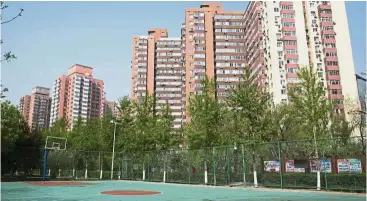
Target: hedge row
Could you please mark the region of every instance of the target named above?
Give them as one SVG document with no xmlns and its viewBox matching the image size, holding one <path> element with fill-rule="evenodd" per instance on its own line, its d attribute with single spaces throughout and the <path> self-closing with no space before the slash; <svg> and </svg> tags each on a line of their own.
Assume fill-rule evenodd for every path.
<svg viewBox="0 0 367 201">
<path fill-rule="evenodd" d="M 327 174 L 321 173 L 321 187 L 324 189 L 352 190 L 364 190 L 365 192 L 366 186 L 366 173 L 342 174 Z M 288 188 L 316 188 L 317 182 L 317 177 L 316 173 L 287 173 L 282 175 L 283 187 Z M 259 181 L 262 186 L 269 187 L 275 187 L 280 186 L 280 174 L 269 173 L 271 174 L 266 174 L 260 175 Z"/>
</svg>

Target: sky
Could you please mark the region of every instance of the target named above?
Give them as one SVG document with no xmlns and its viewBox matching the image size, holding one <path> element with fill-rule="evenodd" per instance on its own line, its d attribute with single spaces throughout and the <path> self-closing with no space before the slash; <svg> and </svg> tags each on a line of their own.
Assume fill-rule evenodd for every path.
<svg viewBox="0 0 367 201">
<path fill-rule="evenodd" d="M 192 8 L 199 7 L 202 2 L 6 2 L 10 6 L 3 14 L 4 19 L 8 19 L 17 13 L 20 8 L 24 9 L 23 16 L 10 23 L 1 26 L 1 36 L 4 42 L 2 46 L 2 52 L 11 51 L 19 58 L 8 63 L 2 63 L 1 70 L 2 84 L 9 89 L 6 96 L 14 104 L 18 104 L 21 96 L 31 93 L 33 86 L 42 86 L 51 88 L 54 80 L 63 74 L 67 73 L 68 68 L 77 63 L 93 67 L 95 78 L 104 80 L 107 100 L 115 100 L 130 93 L 132 42 L 133 35 L 146 35 L 149 28 L 167 28 L 169 37 L 180 37 L 180 28 L 184 18 L 185 8 Z M 366 60 L 366 2 L 346 2 L 347 11 L 356 73 L 365 72 Z M 225 10 L 245 10 L 248 2 L 222 2 Z"/>
</svg>

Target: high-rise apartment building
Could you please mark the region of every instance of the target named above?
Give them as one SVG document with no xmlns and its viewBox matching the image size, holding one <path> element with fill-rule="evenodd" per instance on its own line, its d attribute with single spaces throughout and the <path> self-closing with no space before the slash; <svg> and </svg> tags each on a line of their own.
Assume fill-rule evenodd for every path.
<svg viewBox="0 0 367 201">
<path fill-rule="evenodd" d="M 69 128 L 72 128 L 73 122 L 80 117 L 84 119 L 95 117 L 103 117 L 104 84 L 102 80 L 96 79 L 93 76 L 93 69 L 94 68 L 78 64 L 76 64 L 69 68 L 67 75 L 63 75 L 54 81 L 52 96 L 51 113 L 50 123 L 51 125 L 57 120 L 63 118 L 67 120 Z"/>
<path fill-rule="evenodd" d="M 245 10 L 237 11 L 229 11 L 223 10 L 221 3 L 204 3 L 198 8 L 189 8 L 185 10 L 185 21 L 182 25 L 181 30 L 182 69 L 186 72 L 181 74 L 183 78 L 182 91 L 182 117 L 185 123 L 187 114 L 186 109 L 188 105 L 190 95 L 202 93 L 200 80 L 206 76 L 215 80 L 216 84 L 216 98 L 220 100 L 226 97 L 231 87 L 236 85 L 241 81 L 244 68 L 249 67 L 252 76 L 258 84 L 268 90 L 274 104 L 289 103 L 288 88 L 301 81 L 298 77 L 297 73 L 299 69 L 305 66 L 310 66 L 321 80 L 319 84 L 327 88 L 328 96 L 335 104 L 335 112 L 344 113 L 344 99 L 358 99 L 358 95 L 346 11 L 344 2 L 334 1 L 305 1 L 301 2 L 287 1 L 251 1 Z M 159 38 L 167 38 L 165 28 L 160 37 L 150 35 L 143 38 L 135 37 L 133 49 L 133 77 L 132 99 L 144 94 L 146 90 L 151 93 L 156 93 L 157 85 L 156 70 L 171 60 L 159 58 L 159 64 L 156 44 Z M 138 59 L 139 49 L 148 51 L 142 59 L 146 59 L 145 63 Z M 179 75 L 168 74 L 163 77 L 167 80 L 174 80 Z M 169 86 L 161 85 L 158 90 L 166 90 Z M 179 60 L 173 60 L 175 64 L 179 68 Z M 177 51 L 177 57 L 179 48 L 172 50 L 167 47 L 171 51 Z M 149 40 L 157 41 L 149 45 Z M 176 96 L 171 95 L 170 99 Z"/>
<path fill-rule="evenodd" d="M 29 117 L 30 101 L 31 97 L 30 95 L 26 95 L 22 97 L 21 96 L 19 106 L 19 110 L 21 113 L 25 121 L 28 122 Z"/>
<path fill-rule="evenodd" d="M 157 113 L 162 109 L 162 107 L 168 104 L 174 117 L 173 128 L 180 128 L 184 122 L 183 117 L 184 85 L 184 71 L 182 61 L 182 47 L 181 38 L 168 38 L 168 33 L 166 29 L 161 29 L 157 28 L 148 30 L 148 36 L 137 36 L 133 38 L 132 72 L 132 86 L 130 95 L 132 100 L 141 101 L 141 98 L 147 95 L 147 93 L 156 97 Z"/>
<path fill-rule="evenodd" d="M 37 86 L 32 89 L 32 93 L 33 94 L 24 96 L 20 99 L 20 103 L 19 108 L 23 116 L 29 127 L 29 128 L 34 129 L 44 129 L 49 127 L 50 110 L 50 106 L 51 100 L 49 96 L 50 94 L 50 90 L 49 88 L 41 87 Z"/>
<path fill-rule="evenodd" d="M 190 8 L 185 10 L 185 21 L 184 25 L 185 33 L 184 37 L 185 47 L 186 87 L 186 101 L 191 94 L 201 94 L 201 80 L 206 76 L 215 80 L 217 86 L 216 95 L 219 100 L 223 99 L 227 94 L 232 85 L 236 85 L 241 79 L 241 75 L 246 64 L 245 56 L 244 17 L 244 11 L 229 11 L 223 10 L 221 3 L 204 3 L 198 8 Z M 190 103 L 187 100 L 186 104 Z"/>
<path fill-rule="evenodd" d="M 344 113 L 344 99 L 349 98 L 356 99 L 358 96 L 354 73 L 354 66 L 348 26 L 346 12 L 344 2 L 326 1 L 315 1 L 293 2 L 289 1 L 271 2 L 266 2 L 250 2 L 245 13 L 246 22 L 246 26 L 250 26 L 246 32 L 246 38 L 248 41 L 248 63 L 255 76 L 259 77 L 260 83 L 267 87 L 275 103 L 289 103 L 289 98 L 287 94 L 287 90 L 292 84 L 300 82 L 297 73 L 299 69 L 304 66 L 311 66 L 313 70 L 317 73 L 320 79 L 319 84 L 327 88 L 329 98 L 335 103 L 337 112 Z M 251 59 L 255 56 L 258 60 Z M 251 24 L 256 24 L 252 28 Z M 255 34 L 255 38 L 251 37 Z"/>
</svg>

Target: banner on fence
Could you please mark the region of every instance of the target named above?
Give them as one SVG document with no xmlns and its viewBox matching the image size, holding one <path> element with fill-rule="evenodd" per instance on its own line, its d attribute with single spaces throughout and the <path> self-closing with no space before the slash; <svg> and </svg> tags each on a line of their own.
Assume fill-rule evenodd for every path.
<svg viewBox="0 0 367 201">
<path fill-rule="evenodd" d="M 338 173 L 347 173 L 351 172 L 356 173 L 362 172 L 361 165 L 361 160 L 359 159 L 338 159 L 337 162 Z"/>
<path fill-rule="evenodd" d="M 279 172 L 280 170 L 280 165 L 279 161 L 264 161 L 264 171 L 267 172 Z"/>
<path fill-rule="evenodd" d="M 286 165 L 286 172 L 292 173 L 293 172 L 298 172 L 296 173 L 301 172 L 305 172 L 305 168 L 297 168 L 296 169 L 294 160 L 287 160 Z"/>
<path fill-rule="evenodd" d="M 320 172 L 332 173 L 331 172 L 331 161 L 328 159 L 324 159 L 320 161 L 316 160 L 310 160 L 310 172 L 313 173 L 317 172 L 317 166 L 320 165 Z"/>
<path fill-rule="evenodd" d="M 294 160 L 287 160 L 286 165 L 286 172 L 294 172 L 295 170 Z"/>
</svg>

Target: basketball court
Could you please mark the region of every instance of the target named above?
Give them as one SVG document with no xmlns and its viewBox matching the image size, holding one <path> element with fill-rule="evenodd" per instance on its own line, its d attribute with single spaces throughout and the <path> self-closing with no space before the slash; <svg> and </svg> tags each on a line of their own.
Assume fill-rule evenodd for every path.
<svg viewBox="0 0 367 201">
<path fill-rule="evenodd" d="M 365 194 L 320 192 L 310 191 L 301 191 L 266 189 L 243 188 L 239 187 L 232 188 L 228 187 L 216 187 L 157 183 L 121 181 L 90 181 L 75 183 L 69 181 L 64 183 L 60 182 L 41 185 L 41 182 L 10 182 L 2 183 L 1 196 L 1 200 L 12 201 L 29 201 L 33 200 L 42 201 L 84 201 L 88 200 L 113 201 L 123 200 L 126 201 L 202 201 L 257 201 L 261 200 L 282 201 L 307 201 L 311 200 L 316 201 L 360 201 L 365 200 Z"/>
</svg>

